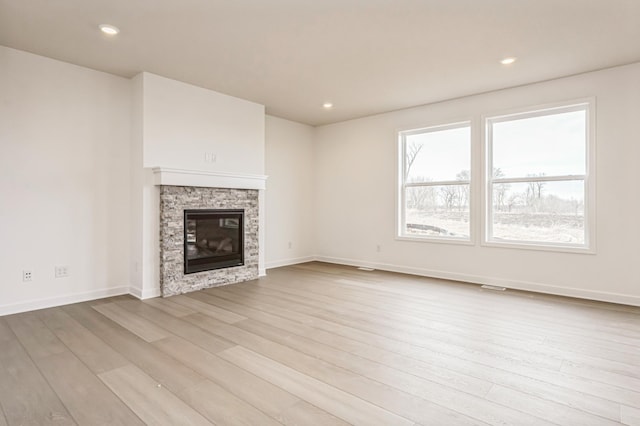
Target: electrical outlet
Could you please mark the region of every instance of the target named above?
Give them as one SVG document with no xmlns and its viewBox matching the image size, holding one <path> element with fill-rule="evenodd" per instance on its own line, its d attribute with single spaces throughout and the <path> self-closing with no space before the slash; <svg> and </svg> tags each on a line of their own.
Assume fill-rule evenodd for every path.
<svg viewBox="0 0 640 426">
<path fill-rule="evenodd" d="M 205 152 L 205 162 L 211 163 L 215 163 L 217 159 L 217 157 L 215 153 L 207 152 Z"/>
<path fill-rule="evenodd" d="M 292 249 L 292 243 L 290 240 L 288 243 L 288 248 L 291 249 Z"/>
<path fill-rule="evenodd" d="M 55 266 L 55 278 L 61 278 L 68 277 L 69 275 L 69 267 L 65 265 L 63 266 Z"/>
<path fill-rule="evenodd" d="M 33 277 L 33 274 L 31 270 L 23 270 L 23 281 L 26 282 L 32 281 Z"/>
</svg>

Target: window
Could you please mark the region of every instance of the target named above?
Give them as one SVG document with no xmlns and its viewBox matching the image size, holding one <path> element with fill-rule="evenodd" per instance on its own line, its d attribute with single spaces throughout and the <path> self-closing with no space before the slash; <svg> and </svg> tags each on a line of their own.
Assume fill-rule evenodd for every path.
<svg viewBox="0 0 640 426">
<path fill-rule="evenodd" d="M 437 239 L 470 241 L 470 172 L 471 156 L 470 127 L 469 122 L 400 132 L 400 175 L 398 236 L 409 238 Z"/>
<path fill-rule="evenodd" d="M 555 108 L 490 118 L 486 119 L 487 153 L 487 187 L 486 243 L 513 244 L 533 246 L 549 246 L 584 249 L 589 248 L 589 215 L 589 208 L 593 203 L 589 182 L 589 166 L 591 150 L 589 146 L 589 102 Z"/>
</svg>

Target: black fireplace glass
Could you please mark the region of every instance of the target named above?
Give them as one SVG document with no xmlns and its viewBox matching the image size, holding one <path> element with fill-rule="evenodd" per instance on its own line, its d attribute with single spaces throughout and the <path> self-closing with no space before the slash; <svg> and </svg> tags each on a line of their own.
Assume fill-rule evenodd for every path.
<svg viewBox="0 0 640 426">
<path fill-rule="evenodd" d="M 205 271 L 244 265 L 244 210 L 208 209 L 184 210 L 184 273 L 188 274 Z"/>
</svg>

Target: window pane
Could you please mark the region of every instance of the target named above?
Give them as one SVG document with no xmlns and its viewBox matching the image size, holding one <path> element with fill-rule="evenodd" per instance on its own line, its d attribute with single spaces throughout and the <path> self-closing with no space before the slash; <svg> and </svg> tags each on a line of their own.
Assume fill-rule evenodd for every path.
<svg viewBox="0 0 640 426">
<path fill-rule="evenodd" d="M 402 233 L 407 236 L 435 236 L 468 239 L 470 230 L 469 221 L 469 184 L 453 185 L 410 187 L 405 189 L 405 228 Z"/>
<path fill-rule="evenodd" d="M 510 177 L 581 175 L 585 174 L 586 154 L 586 110 L 580 110 L 536 117 L 512 120 L 493 123 L 492 128 L 493 138 L 492 142 L 494 177 Z"/>
<path fill-rule="evenodd" d="M 416 134 L 409 134 L 405 136 L 405 170 L 406 182 L 431 182 L 469 179 L 468 175 L 470 168 L 470 127 L 464 127 L 437 131 L 432 131 Z"/>
<path fill-rule="evenodd" d="M 493 184 L 493 210 L 492 217 L 493 223 L 492 240 L 499 240 L 559 243 L 580 245 L 585 243 L 584 188 L 584 180 L 572 181 L 537 182 L 502 184 Z"/>
</svg>

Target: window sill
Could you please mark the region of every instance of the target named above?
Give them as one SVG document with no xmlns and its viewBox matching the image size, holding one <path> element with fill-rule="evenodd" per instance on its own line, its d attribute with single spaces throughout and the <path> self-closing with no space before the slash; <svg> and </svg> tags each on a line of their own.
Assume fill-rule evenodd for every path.
<svg viewBox="0 0 640 426">
<path fill-rule="evenodd" d="M 472 246 L 476 244 L 472 240 L 451 238 L 441 237 L 424 237 L 402 236 L 396 236 L 395 240 L 399 241 L 403 241 L 425 243 L 451 244 L 457 245 L 461 245 Z"/>
<path fill-rule="evenodd" d="M 553 252 L 569 253 L 578 254 L 586 254 L 593 255 L 597 253 L 594 247 L 589 247 L 557 245 L 552 245 L 540 243 L 522 243 L 511 241 L 508 242 L 486 241 L 480 244 L 484 247 L 496 248 L 531 250 Z"/>
</svg>

